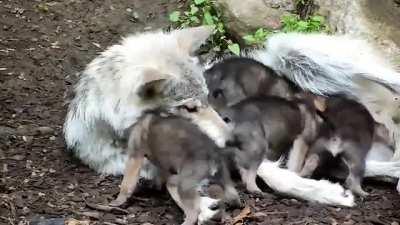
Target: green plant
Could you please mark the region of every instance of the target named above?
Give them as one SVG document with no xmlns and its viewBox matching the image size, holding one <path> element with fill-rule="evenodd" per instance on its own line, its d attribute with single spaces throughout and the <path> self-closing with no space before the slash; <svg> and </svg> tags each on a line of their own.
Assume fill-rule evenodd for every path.
<svg viewBox="0 0 400 225">
<path fill-rule="evenodd" d="M 182 12 L 178 11 L 173 11 L 169 16 L 169 20 L 174 23 L 177 27 L 181 28 L 197 26 L 202 25 L 209 25 L 214 26 L 215 31 L 210 40 L 210 48 L 217 52 L 221 52 L 227 49 L 236 55 L 240 55 L 240 46 L 232 40 L 228 38 L 224 23 L 222 22 L 222 18 L 221 14 L 217 11 L 212 0 L 193 0 L 187 10 Z"/>
<path fill-rule="evenodd" d="M 289 16 L 284 16 L 282 19 L 282 25 L 283 23 L 282 30 L 284 32 L 304 32 L 308 33 L 313 32 L 329 32 L 328 28 L 326 24 L 325 18 L 321 16 L 311 16 L 309 19 L 305 20 L 301 20 L 298 15 L 287 15 Z"/>
<path fill-rule="evenodd" d="M 268 36 L 269 34 L 270 36 L 271 32 L 263 28 L 260 28 L 253 33 L 255 34 L 248 34 L 244 36 L 243 35 L 243 39 L 247 45 L 259 45 L 263 43 L 264 43 Z"/>
</svg>

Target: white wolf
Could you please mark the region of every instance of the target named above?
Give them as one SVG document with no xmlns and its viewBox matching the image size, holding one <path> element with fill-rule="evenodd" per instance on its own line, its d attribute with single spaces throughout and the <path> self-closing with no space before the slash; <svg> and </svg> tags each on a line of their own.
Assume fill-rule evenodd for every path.
<svg viewBox="0 0 400 225">
<path fill-rule="evenodd" d="M 170 32 L 154 31 L 129 36 L 123 39 L 121 43 L 111 46 L 89 64 L 83 72 L 75 88 L 75 97 L 70 103 L 64 126 L 64 133 L 67 146 L 88 166 L 103 174 L 123 174 L 127 157 L 124 148 L 126 132 L 146 110 L 161 106 L 176 107 L 185 105 L 188 101 L 195 102 L 198 107 L 188 114 L 196 124 L 222 147 L 229 133 L 229 129 L 215 111 L 206 104 L 208 90 L 202 75 L 203 69 L 193 55 L 194 51 L 212 34 L 213 28 L 205 26 L 178 30 L 174 30 Z M 151 174 L 152 169 L 147 169 L 141 176 L 150 178 L 156 174 Z"/>
</svg>

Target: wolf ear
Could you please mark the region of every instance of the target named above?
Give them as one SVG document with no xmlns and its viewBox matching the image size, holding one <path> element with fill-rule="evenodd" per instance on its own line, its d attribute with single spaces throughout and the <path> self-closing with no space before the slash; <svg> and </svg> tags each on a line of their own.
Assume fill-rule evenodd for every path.
<svg viewBox="0 0 400 225">
<path fill-rule="evenodd" d="M 164 97 L 164 93 L 167 85 L 167 82 L 172 78 L 169 76 L 161 73 L 157 70 L 152 68 L 146 68 L 142 73 L 143 79 L 142 84 L 137 90 L 137 94 L 142 100 L 147 101 L 152 101 L 157 100 Z"/>
<path fill-rule="evenodd" d="M 316 96 L 313 101 L 314 105 L 318 111 L 323 112 L 325 111 L 327 107 L 326 103 L 326 99 L 325 98 L 320 96 Z"/>
<path fill-rule="evenodd" d="M 213 26 L 198 26 L 200 27 L 187 28 L 179 30 L 175 30 L 174 33 L 176 35 L 179 47 L 186 52 L 187 52 L 191 55 L 204 43 L 213 32 L 214 30 Z"/>
<path fill-rule="evenodd" d="M 145 101 L 152 101 L 163 98 L 166 85 L 168 79 L 164 78 L 160 78 L 162 79 L 153 80 L 145 83 L 138 88 L 138 92 L 137 93 L 140 98 Z"/>
</svg>

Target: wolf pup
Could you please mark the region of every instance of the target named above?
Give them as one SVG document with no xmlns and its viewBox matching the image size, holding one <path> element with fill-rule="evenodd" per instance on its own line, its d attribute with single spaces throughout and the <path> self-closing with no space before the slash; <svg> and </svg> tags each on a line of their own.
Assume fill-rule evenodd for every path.
<svg viewBox="0 0 400 225">
<path fill-rule="evenodd" d="M 123 204 L 133 192 L 138 181 L 139 175 L 139 171 L 146 156 L 160 171 L 162 179 L 166 182 L 167 189 L 171 196 L 177 204 L 184 212 L 186 217 L 183 225 L 192 225 L 196 223 L 202 224 L 221 215 L 223 208 L 222 203 L 226 202 L 238 206 L 240 203 L 239 196 L 231 180 L 229 171 L 225 164 L 224 159 L 221 155 L 218 146 L 191 121 L 178 116 L 170 115 L 161 116 L 161 114 L 156 112 L 148 112 L 133 127 L 129 135 L 128 150 L 129 159 L 125 171 L 119 195 L 111 204 L 115 206 Z"/>
<path fill-rule="evenodd" d="M 331 96 L 324 102 L 326 107 L 321 114 L 324 120 L 320 129 L 319 136 L 309 150 L 304 166 L 300 173 L 303 176 L 311 176 L 317 167 L 330 162 L 323 159 L 333 160 L 325 154 L 329 152 L 334 159 L 337 157 L 344 162 L 348 169 L 348 175 L 345 182 L 346 186 L 355 193 L 361 196 L 366 196 L 367 194 L 361 187 L 362 180 L 364 176 L 366 157 L 371 147 L 374 136 L 375 122 L 368 110 L 361 104 L 353 100 L 348 99 L 342 96 Z"/>
<path fill-rule="evenodd" d="M 339 35 L 315 34 L 287 33 L 279 33 L 270 36 L 265 43 L 265 49 L 258 50 L 251 52 L 249 56 L 261 62 L 274 70 L 277 74 L 290 80 L 299 87 L 317 94 L 327 95 L 344 94 L 348 97 L 354 98 L 365 106 L 377 122 L 384 124 L 390 132 L 390 136 L 395 143 L 395 153 L 392 160 L 400 161 L 400 74 L 374 46 L 364 40 L 353 38 L 349 36 Z"/>
<path fill-rule="evenodd" d="M 258 169 L 261 163 L 265 158 L 272 161 L 278 160 L 282 155 L 286 155 L 299 137 L 315 136 L 316 132 L 313 129 L 318 126 L 313 124 L 314 120 L 306 121 L 302 111 L 296 103 L 276 96 L 264 96 L 262 97 L 250 97 L 232 106 L 220 111 L 220 114 L 226 122 L 233 125 L 232 140 L 227 142 L 227 146 L 237 148 L 235 153 L 234 160 L 240 172 L 242 180 L 246 185 L 248 191 L 253 192 L 261 192 L 255 182 Z"/>
<path fill-rule="evenodd" d="M 100 173 L 109 174 L 122 174 L 129 156 L 125 152 L 127 129 L 133 125 L 145 110 L 156 108 L 161 105 L 181 107 L 188 100 L 194 99 L 206 106 L 199 110 L 191 110 L 191 116 L 200 128 L 213 138 L 219 145 L 224 145 L 226 136 L 230 133 L 228 128 L 212 107 L 208 107 L 207 100 L 208 90 L 202 73 L 203 69 L 192 55 L 197 48 L 206 40 L 213 31 L 210 27 L 203 26 L 166 32 L 156 31 L 142 33 L 129 36 L 123 39 L 121 43 L 111 46 L 89 64 L 83 72 L 75 88 L 75 96 L 70 103 L 64 126 L 64 133 L 67 146 L 87 165 Z M 151 178 L 151 171 L 142 171 L 141 176 Z"/>
<path fill-rule="evenodd" d="M 277 75 L 272 69 L 253 59 L 244 57 L 230 57 L 217 62 L 205 71 L 204 74 L 209 91 L 209 101 L 216 109 L 221 108 L 235 104 L 248 97 L 255 96 L 278 96 L 289 100 L 298 90 L 290 81 Z"/>
</svg>

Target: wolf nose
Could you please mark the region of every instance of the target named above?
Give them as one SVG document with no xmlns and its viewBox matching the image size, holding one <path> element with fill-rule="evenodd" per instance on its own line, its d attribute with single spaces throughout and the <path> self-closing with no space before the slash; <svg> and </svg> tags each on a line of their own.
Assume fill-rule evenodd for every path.
<svg viewBox="0 0 400 225">
<path fill-rule="evenodd" d="M 241 147 L 241 143 L 236 136 L 231 139 L 227 140 L 225 144 L 226 144 L 227 147 L 235 147 L 239 148 Z"/>
</svg>

